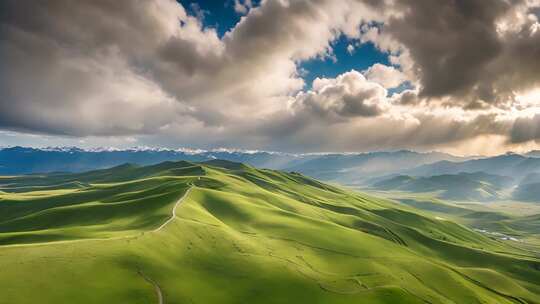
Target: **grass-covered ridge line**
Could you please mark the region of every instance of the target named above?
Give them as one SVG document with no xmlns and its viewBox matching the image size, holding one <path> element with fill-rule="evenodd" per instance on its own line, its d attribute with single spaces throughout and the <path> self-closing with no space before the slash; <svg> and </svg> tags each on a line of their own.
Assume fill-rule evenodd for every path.
<svg viewBox="0 0 540 304">
<path fill-rule="evenodd" d="M 2 303 L 159 303 L 154 286 L 158 286 L 166 303 L 540 303 L 540 261 L 528 251 L 519 249 L 450 221 L 438 219 L 406 206 L 401 206 L 387 200 L 325 184 L 299 174 L 257 169 L 243 164 L 215 160 L 204 163 L 169 162 L 147 167 L 128 165 L 86 173 L 4 178 L 0 180 L 0 281 L 3 285 Z"/>
</svg>

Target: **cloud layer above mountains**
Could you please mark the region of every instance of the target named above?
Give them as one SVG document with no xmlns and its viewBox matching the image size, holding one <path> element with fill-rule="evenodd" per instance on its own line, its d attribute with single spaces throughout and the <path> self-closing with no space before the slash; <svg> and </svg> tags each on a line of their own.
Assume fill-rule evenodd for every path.
<svg viewBox="0 0 540 304">
<path fill-rule="evenodd" d="M 540 140 L 539 124 L 540 110 L 540 0 L 381 0 L 268 0 L 255 7 L 251 1 L 235 1 L 235 8 L 242 16 L 239 22 L 221 37 L 214 29 L 205 27 L 199 17 L 189 15 L 179 3 L 169 0 L 142 1 L 25 1 L 7 0 L 0 3 L 0 129 L 24 133 L 81 138 L 129 138 L 148 145 L 208 147 L 221 146 L 292 151 L 358 151 L 405 148 L 446 150 L 457 153 L 489 153 L 524 147 L 535 147 Z M 306 87 L 299 65 L 302 61 L 333 56 L 332 42 L 341 37 L 351 40 L 351 44 L 372 43 L 390 58 L 391 66 L 378 63 L 364 71 L 350 71 L 333 78 L 318 78 Z M 397 93 L 393 89 L 406 83 L 408 89 Z"/>
</svg>

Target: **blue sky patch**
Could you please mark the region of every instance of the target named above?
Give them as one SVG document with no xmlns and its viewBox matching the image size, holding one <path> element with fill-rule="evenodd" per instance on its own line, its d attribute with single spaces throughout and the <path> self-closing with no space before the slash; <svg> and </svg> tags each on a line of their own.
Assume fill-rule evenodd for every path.
<svg viewBox="0 0 540 304">
<path fill-rule="evenodd" d="M 219 37 L 223 37 L 224 34 L 235 26 L 242 16 L 234 10 L 235 1 L 233 0 L 220 1 L 214 0 L 177 0 L 186 10 L 190 15 L 197 16 L 203 16 L 202 20 L 205 27 L 210 27 L 216 29 Z M 259 0 L 252 0 L 253 5 L 258 5 Z"/>
<path fill-rule="evenodd" d="M 202 17 L 202 19 L 204 26 L 214 28 L 218 33 L 219 37 L 221 37 L 229 30 L 234 27 L 236 23 L 240 20 L 241 15 L 240 15 L 234 11 L 234 1 L 232 0 L 221 1 L 209 0 L 178 0 L 190 15 Z"/>
<path fill-rule="evenodd" d="M 371 43 L 367 43 L 359 45 L 357 41 L 352 41 L 341 35 L 337 40 L 332 43 L 333 53 L 333 57 L 320 58 L 316 58 L 306 61 L 300 62 L 298 68 L 302 72 L 302 76 L 305 81 L 305 89 L 310 89 L 313 81 L 316 77 L 334 78 L 341 74 L 353 70 L 362 71 L 377 63 L 389 65 L 388 54 L 381 52 Z M 221 37 L 238 23 L 242 15 L 234 11 L 234 0 L 219 1 L 211 0 L 178 0 L 191 15 L 202 17 L 204 26 L 216 29 L 217 33 Z M 354 50 L 350 53 L 349 45 L 354 46 Z M 260 1 L 252 1 L 254 5 L 258 5 Z M 393 91 L 400 91 L 404 89 L 398 88 Z"/>
<path fill-rule="evenodd" d="M 306 72 L 303 78 L 305 79 L 307 89 L 311 88 L 313 80 L 318 77 L 334 78 L 341 74 L 349 71 L 353 69 L 359 71 L 365 70 L 376 63 L 390 65 L 388 54 L 381 52 L 371 43 L 367 43 L 359 45 L 343 36 L 332 43 L 333 53 L 333 57 L 324 59 L 316 58 L 300 63 L 299 67 Z M 347 50 L 349 45 L 353 45 L 354 49 L 351 53 Z"/>
</svg>

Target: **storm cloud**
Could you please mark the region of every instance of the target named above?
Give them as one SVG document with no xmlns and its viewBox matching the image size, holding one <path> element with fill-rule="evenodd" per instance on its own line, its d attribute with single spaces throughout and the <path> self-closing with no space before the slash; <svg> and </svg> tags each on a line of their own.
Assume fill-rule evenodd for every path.
<svg viewBox="0 0 540 304">
<path fill-rule="evenodd" d="M 410 56 L 412 69 L 419 82 L 421 95 L 429 98 L 446 97 L 453 97 L 454 102 L 473 108 L 487 105 L 506 106 L 513 101 L 515 91 L 536 88 L 540 83 L 540 31 L 538 31 L 538 17 L 531 12 L 539 2 L 520 0 L 460 0 L 428 1 L 399 0 L 395 6 L 404 14 L 389 17 L 382 31 L 384 35 L 392 37 Z"/>
<path fill-rule="evenodd" d="M 79 1 L 55 0 L 44 2 L 7 0 L 0 2 L 0 128 L 27 134 L 40 134 L 78 138 L 117 137 L 152 145 L 207 147 L 225 146 L 243 148 L 297 151 L 353 151 L 396 148 L 444 149 L 497 136 L 497 151 L 540 139 L 537 116 L 540 111 L 540 94 L 533 93 L 540 87 L 540 27 L 538 21 L 539 0 L 444 0 L 440 1 L 296 0 L 266 0 L 255 6 L 253 1 L 235 1 L 235 10 L 241 15 L 240 22 L 220 37 L 215 29 L 204 26 L 200 16 L 191 16 L 180 3 L 170 0 L 140 1 Z M 304 83 L 301 62 L 333 57 L 333 42 L 343 37 L 353 45 L 372 43 L 389 57 L 389 64 L 378 63 L 363 71 L 352 70 L 335 77 L 319 77 L 312 83 Z M 411 86 L 398 94 L 391 91 L 405 82 Z"/>
</svg>

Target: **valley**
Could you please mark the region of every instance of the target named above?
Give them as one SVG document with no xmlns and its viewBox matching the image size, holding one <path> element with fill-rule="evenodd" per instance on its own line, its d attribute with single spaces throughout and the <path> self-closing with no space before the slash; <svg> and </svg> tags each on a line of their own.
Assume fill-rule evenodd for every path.
<svg viewBox="0 0 540 304">
<path fill-rule="evenodd" d="M 261 169 L 229 161 L 214 160 L 201 163 L 167 162 L 149 166 L 124 165 L 85 173 L 61 173 L 6 177 L 0 181 L 0 279 L 3 283 L 3 294 L 0 303 L 106 303 L 237 303 L 242 302 L 275 303 L 539 303 L 540 285 L 540 259 L 534 250 L 536 236 L 535 219 L 531 214 L 529 224 L 509 217 L 500 222 L 489 219 L 498 212 L 481 215 L 479 210 L 472 221 L 465 221 L 473 213 L 471 209 L 443 202 L 425 207 L 422 202 L 408 204 L 323 183 L 300 174 Z M 475 220 L 486 217 L 482 225 L 494 231 L 507 227 L 528 236 L 527 244 L 504 240 L 473 229 Z M 437 208 L 445 208 L 444 216 L 438 213 Z M 26 294 L 25 290 L 41 290 Z"/>
</svg>

